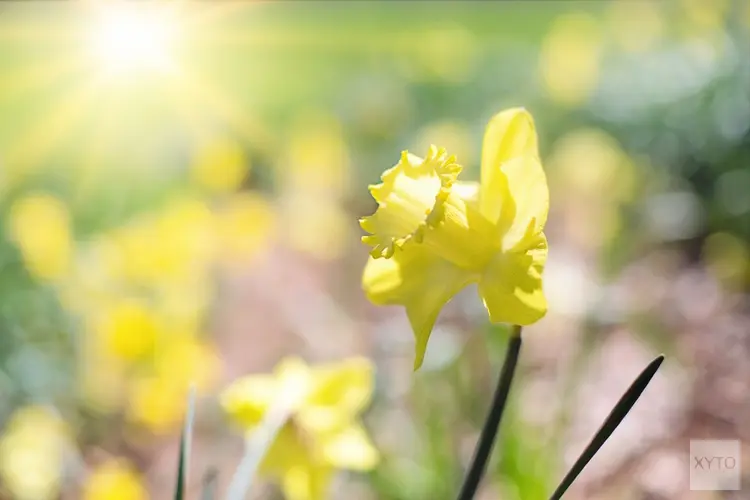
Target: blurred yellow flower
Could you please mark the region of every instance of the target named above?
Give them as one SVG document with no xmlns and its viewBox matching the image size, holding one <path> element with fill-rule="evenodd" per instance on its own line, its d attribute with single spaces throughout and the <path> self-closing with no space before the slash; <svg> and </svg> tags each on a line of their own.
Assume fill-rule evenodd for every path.
<svg viewBox="0 0 750 500">
<path fill-rule="evenodd" d="M 681 0 L 679 7 L 689 24 L 688 29 L 694 31 L 717 30 L 721 29 L 728 13 L 730 9 L 730 4 L 729 0 L 715 0 L 708 2 L 701 0 Z"/>
<path fill-rule="evenodd" d="M 743 240 L 729 233 L 714 233 L 707 238 L 703 247 L 703 254 L 709 269 L 725 287 L 735 290 L 742 290 L 750 281 L 750 249 Z"/>
<path fill-rule="evenodd" d="M 568 225 L 564 232 L 582 249 L 593 250 L 612 241 L 619 233 L 621 226 L 620 208 L 625 204 L 633 201 L 640 185 L 636 165 L 614 138 L 602 130 L 590 128 L 583 128 L 569 132 L 556 141 L 546 163 L 553 179 L 551 184 L 556 190 L 552 194 L 560 203 L 567 215 L 563 219 Z"/>
<path fill-rule="evenodd" d="M 618 0 L 610 2 L 609 15 L 609 24 L 610 30 L 616 42 L 625 50 L 631 52 L 642 52 L 648 50 L 664 35 L 664 23 L 661 12 L 663 4 L 659 2 L 639 1 L 634 2 Z"/>
<path fill-rule="evenodd" d="M 109 260 L 110 270 L 115 276 L 125 281 L 137 284 L 150 284 L 163 273 L 160 267 L 161 260 L 158 250 L 158 246 L 161 240 L 155 225 L 146 220 L 136 220 L 125 226 L 117 228 L 108 235 L 111 239 L 113 246 L 110 253 L 106 256 Z"/>
<path fill-rule="evenodd" d="M 237 380 L 222 393 L 221 402 L 228 415 L 244 429 L 250 432 L 262 421 L 269 408 L 281 401 L 288 405 L 291 415 L 269 448 L 260 469 L 261 474 L 279 479 L 287 500 L 317 500 L 326 498 L 331 479 L 336 468 L 364 471 L 374 468 L 379 460 L 379 455 L 357 417 L 369 405 L 374 387 L 373 373 L 374 369 L 370 361 L 364 358 L 356 358 L 309 368 L 301 359 L 287 358 L 278 364 L 273 374 L 251 375 Z"/>
<path fill-rule="evenodd" d="M 225 194 L 235 191 L 239 188 L 249 172 L 250 162 L 242 147 L 239 143 L 223 138 L 213 138 L 199 145 L 191 164 L 191 178 L 195 184 L 214 194 Z"/>
<path fill-rule="evenodd" d="M 70 436 L 66 425 L 59 417 L 46 408 L 34 406 L 20 408 L 12 416 L 0 441 L 0 475 L 5 486 L 17 500 L 43 500 L 57 498 L 60 487 L 61 475 L 65 451 L 70 444 Z"/>
<path fill-rule="evenodd" d="M 634 198 L 638 186 L 635 167 L 630 159 L 614 138 L 602 130 L 585 128 L 567 133 L 554 144 L 553 150 L 547 162 L 551 172 L 555 172 L 557 184 L 561 186 L 561 195 L 570 196 L 574 198 L 583 197 L 627 202 Z"/>
<path fill-rule="evenodd" d="M 113 246 L 107 255 L 112 274 L 134 284 L 151 285 L 178 280 L 183 280 L 185 276 L 203 271 L 213 256 L 214 242 L 212 236 L 213 217 L 207 206 L 201 201 L 188 199 L 179 199 L 172 202 L 159 213 L 139 218 L 125 226 L 113 231 L 111 235 Z"/>
<path fill-rule="evenodd" d="M 211 300 L 215 293 L 215 284 L 209 274 L 197 273 L 186 277 L 182 280 L 169 283 L 154 288 L 154 305 L 169 326 L 169 331 L 184 332 L 196 332 L 202 330 L 207 316 Z"/>
<path fill-rule="evenodd" d="M 113 460 L 100 465 L 89 475 L 83 488 L 83 500 L 147 500 L 149 496 L 144 486 L 140 476 L 129 463 L 121 460 Z"/>
<path fill-rule="evenodd" d="M 549 199 L 546 178 L 538 156 L 536 131 L 531 115 L 522 108 L 513 108 L 494 115 L 486 129 L 481 164 L 481 183 L 456 181 L 461 168 L 454 158 L 432 146 L 424 160 L 405 151 L 399 163 L 382 175 L 383 183 L 369 188 L 379 206 L 375 214 L 361 220 L 361 227 L 371 234 L 362 240 L 373 247 L 363 275 L 363 287 L 369 299 L 376 304 L 399 304 L 404 305 L 416 339 L 415 370 L 421 366 L 430 334 L 441 309 L 453 296 L 470 283 L 478 283 L 480 295 L 492 321 L 528 325 L 541 319 L 548 309 L 542 289 L 542 272 L 547 258 L 547 242 L 543 230 L 547 218 Z"/>
<path fill-rule="evenodd" d="M 333 116 L 312 112 L 302 114 L 293 127 L 287 148 L 287 157 L 277 171 L 281 185 L 286 189 L 318 192 L 324 191 L 335 197 L 340 196 L 348 185 L 349 161 L 349 153 L 340 121 Z"/>
<path fill-rule="evenodd" d="M 43 193 L 36 193 L 28 195 L 14 203 L 10 209 L 8 225 L 10 236 L 17 244 L 30 273 L 39 278 L 51 280 L 61 278 L 69 271 L 72 249 L 72 244 L 70 230 L 70 220 L 67 208 L 61 201 L 54 197 Z"/>
<path fill-rule="evenodd" d="M 157 218 L 155 222 L 159 230 L 161 244 L 164 248 L 164 259 L 178 257 L 178 261 L 184 261 L 183 267 L 178 267 L 178 272 L 183 271 L 187 272 L 196 271 L 195 266 L 204 263 L 213 256 L 213 248 L 212 233 L 214 222 L 214 216 L 209 207 L 203 200 L 190 198 L 178 198 L 171 201 Z"/>
<path fill-rule="evenodd" d="M 188 197 L 176 197 L 156 213 L 143 215 L 79 248 L 75 270 L 58 289 L 66 307 L 81 317 L 87 332 L 79 365 L 79 391 L 90 409 L 101 412 L 117 411 L 127 401 L 128 418 L 157 432 L 170 431 L 182 419 L 188 387 L 193 384 L 202 391 L 214 382 L 220 368 L 218 358 L 213 346 L 200 340 L 197 335 L 204 328 L 213 290 L 212 269 L 221 252 L 255 251 L 268 234 L 257 235 L 257 225 L 263 225 L 264 205 L 247 204 L 248 194 L 229 195 L 227 204 L 216 216 L 202 200 Z"/>
<path fill-rule="evenodd" d="M 457 25 L 438 29 L 422 30 L 416 38 L 419 42 L 415 43 L 408 39 L 398 48 L 412 55 L 406 59 L 404 67 L 407 76 L 416 81 L 441 81 L 453 83 L 463 83 L 471 80 L 476 71 L 479 51 L 477 47 L 477 42 L 471 31 Z"/>
<path fill-rule="evenodd" d="M 150 353 L 163 329 L 158 316 L 144 302 L 133 299 L 121 299 L 102 312 L 96 334 L 102 336 L 110 354 L 127 361 L 137 361 Z"/>
<path fill-rule="evenodd" d="M 727 24 L 730 20 L 729 16 L 734 16 L 732 5 L 728 0 L 719 0 L 708 2 L 701 0 L 683 0 L 678 3 L 678 16 L 676 16 L 677 34 L 682 37 L 689 54 L 698 61 L 705 63 L 718 63 L 732 48 L 732 43 L 727 36 Z"/>
<path fill-rule="evenodd" d="M 168 432 L 181 422 L 185 411 L 188 392 L 192 384 L 201 393 L 211 388 L 220 373 L 220 359 L 212 345 L 194 337 L 183 334 L 167 340 L 159 351 L 153 365 L 153 372 L 146 376 L 136 379 L 131 387 L 130 404 L 128 409 L 130 418 L 157 433 Z"/>
<path fill-rule="evenodd" d="M 86 311 L 97 310 L 102 304 L 111 303 L 113 291 L 120 276 L 115 276 L 116 258 L 117 250 L 111 238 L 100 237 L 95 240 L 79 246 L 76 250 L 71 271 L 65 280 L 58 284 L 56 288 L 62 305 L 70 311 L 78 313 Z"/>
<path fill-rule="evenodd" d="M 292 248 L 308 253 L 318 258 L 326 260 L 338 258 L 345 252 L 351 229 L 350 225 L 351 219 L 337 203 L 331 200 L 322 200 L 317 196 L 306 193 L 287 196 L 285 212 L 289 222 L 285 225 L 288 241 Z"/>
<path fill-rule="evenodd" d="M 97 346 L 85 346 L 81 358 L 77 363 L 78 390 L 82 401 L 89 410 L 101 414 L 107 414 L 115 411 L 122 405 L 130 380 L 126 364 L 121 360 L 110 355 Z"/>
<path fill-rule="evenodd" d="M 175 381 L 155 374 L 133 380 L 128 408 L 128 416 L 132 421 L 142 425 L 155 433 L 164 433 L 172 431 L 175 426 L 179 424 L 186 409 L 187 390 Z"/>
<path fill-rule="evenodd" d="M 599 55 L 601 34 L 596 19 L 586 13 L 573 13 L 564 15 L 556 19 L 550 31 L 544 40 L 542 46 L 540 64 L 541 74 L 549 96 L 557 102 L 567 105 L 577 105 L 585 101 L 597 83 L 599 75 Z"/>
<path fill-rule="evenodd" d="M 192 385 L 200 392 L 208 390 L 216 381 L 220 372 L 221 366 L 220 358 L 214 346 L 209 342 L 191 335 L 182 334 L 169 340 L 160 351 L 155 362 L 155 372 L 163 378 L 172 380 L 174 385 L 184 392 Z"/>
<path fill-rule="evenodd" d="M 274 234 L 276 223 L 276 214 L 274 208 L 268 200 L 260 194 L 246 192 L 231 197 L 226 202 L 216 213 L 216 228 L 219 251 L 219 258 L 232 262 L 245 262 L 253 258 L 265 247 L 269 244 Z"/>
</svg>

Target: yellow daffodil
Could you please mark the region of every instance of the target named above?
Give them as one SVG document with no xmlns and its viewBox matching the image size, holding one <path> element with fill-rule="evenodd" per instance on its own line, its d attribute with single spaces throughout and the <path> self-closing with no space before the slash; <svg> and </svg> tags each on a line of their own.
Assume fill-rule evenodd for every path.
<svg viewBox="0 0 750 500">
<path fill-rule="evenodd" d="M 20 500 L 51 500 L 59 497 L 65 455 L 71 444 L 70 430 L 66 424 L 58 415 L 44 407 L 29 406 L 18 409 L 14 412 L 0 440 L 0 476 L 6 489 L 10 491 L 12 498 Z"/>
<path fill-rule="evenodd" d="M 105 310 L 97 327 L 96 333 L 102 336 L 111 354 L 124 360 L 133 362 L 142 359 L 150 353 L 158 339 L 163 328 L 159 323 L 158 315 L 144 302 L 131 299 L 123 299 L 115 302 Z"/>
<path fill-rule="evenodd" d="M 210 389 L 221 369 L 220 360 L 213 346 L 207 342 L 184 333 L 165 340 L 156 354 L 153 364 L 153 373 L 132 380 L 128 414 L 129 418 L 156 433 L 170 432 L 183 419 L 186 408 L 187 395 L 191 386 L 195 387 L 199 394 L 203 394 Z"/>
<path fill-rule="evenodd" d="M 240 143 L 224 138 L 212 138 L 201 144 L 195 153 L 191 167 L 191 176 L 194 183 L 213 194 L 224 194 L 236 191 L 240 186 L 247 175 L 249 170 L 250 163 Z"/>
<path fill-rule="evenodd" d="M 261 474 L 279 479 L 287 500 L 315 500 L 325 498 L 335 469 L 370 470 L 378 463 L 379 455 L 357 417 L 369 403 L 373 390 L 373 366 L 366 358 L 355 358 L 332 364 L 310 367 L 295 357 L 281 362 L 272 374 L 247 376 L 234 382 L 221 396 L 222 405 L 230 417 L 244 429 L 250 432 L 263 421 L 269 408 L 282 402 L 289 407 L 289 416 L 266 453 L 260 469 Z"/>
<path fill-rule="evenodd" d="M 113 460 L 103 464 L 95 469 L 88 477 L 84 486 L 83 493 L 84 500 L 146 500 L 149 496 L 143 484 L 141 477 L 127 461 Z"/>
<path fill-rule="evenodd" d="M 403 151 L 400 161 L 381 176 L 382 183 L 369 188 L 378 205 L 376 213 L 360 220 L 362 228 L 371 234 L 362 239 L 373 248 L 363 274 L 363 287 L 369 299 L 379 305 L 399 304 L 404 306 L 415 335 L 416 345 L 415 370 L 421 366 L 430 334 L 441 308 L 457 293 L 470 283 L 477 283 L 480 295 L 493 323 L 502 322 L 523 325 L 534 323 L 545 315 L 548 306 L 542 290 L 542 274 L 547 255 L 547 242 L 543 230 L 547 218 L 549 199 L 546 177 L 539 158 L 536 133 L 532 117 L 525 109 L 513 108 L 494 115 L 486 129 L 481 160 L 481 183 L 457 181 L 461 166 L 443 150 L 431 145 L 425 160 Z"/>
<path fill-rule="evenodd" d="M 45 193 L 34 193 L 15 202 L 10 210 L 8 225 L 11 237 L 17 244 L 28 270 L 35 276 L 42 279 L 53 280 L 63 277 L 68 272 L 73 248 L 73 243 L 70 225 L 70 217 L 67 207 L 58 199 Z"/>
<path fill-rule="evenodd" d="M 595 89 L 600 79 L 603 38 L 601 24 L 593 14 L 576 11 L 562 15 L 554 20 L 542 43 L 539 62 L 539 67 L 543 84 L 549 97 L 557 103 L 566 106 L 574 106 L 583 104 Z M 648 28 L 643 24 L 639 24 L 639 32 Z"/>
<path fill-rule="evenodd" d="M 117 229 L 108 235 L 105 258 L 109 273 L 115 277 L 137 285 L 150 286 L 180 281 L 186 276 L 204 271 L 213 254 L 213 242 L 212 226 L 214 222 L 212 213 L 206 205 L 199 200 L 189 199 L 174 200 L 160 212 L 155 214 L 144 215 Z"/>
<path fill-rule="evenodd" d="M 272 239 L 276 226 L 276 213 L 273 206 L 267 198 L 256 192 L 243 192 L 227 198 L 224 205 L 217 212 L 215 218 L 215 237 L 219 247 L 218 259 L 231 264 L 238 263 L 246 263 L 264 250 Z"/>
</svg>

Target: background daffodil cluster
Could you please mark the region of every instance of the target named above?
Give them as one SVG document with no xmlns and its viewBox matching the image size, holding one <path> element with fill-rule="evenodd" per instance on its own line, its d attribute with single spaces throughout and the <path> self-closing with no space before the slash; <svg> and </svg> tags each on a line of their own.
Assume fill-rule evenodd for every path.
<svg viewBox="0 0 750 500">
<path fill-rule="evenodd" d="M 683 451 L 689 438 L 737 439 L 747 448 L 750 351 L 746 341 L 750 279 L 750 53 L 750 4 L 745 0 L 611 1 L 596 2 L 288 2 L 219 4 L 86 2 L 75 4 L 6 3 L 0 18 L 0 499 L 142 500 L 172 497 L 179 432 L 191 386 L 198 394 L 187 496 L 197 497 L 201 475 L 215 468 L 217 493 L 223 497 L 243 452 L 243 435 L 254 430 L 288 378 L 303 388 L 253 487 L 258 498 L 453 499 L 474 446 L 507 341 L 506 321 L 525 323 L 524 350 L 481 496 L 543 499 L 637 372 L 659 351 L 668 358 L 639 404 L 565 498 L 646 496 L 679 500 L 689 494 Z M 494 204 L 502 179 L 527 185 L 515 216 L 502 219 L 515 236 L 529 228 L 539 244 L 528 266 L 501 265 L 490 223 L 446 226 L 383 257 L 389 243 L 415 233 L 441 186 L 451 189 L 444 207 L 457 222 L 478 203 L 484 215 L 504 207 Z M 367 186 L 393 183 L 391 195 L 412 180 L 422 182 L 421 213 L 370 195 Z M 496 114 L 521 107 L 533 117 L 533 141 L 504 141 L 519 134 Z M 408 179 L 390 167 L 417 172 L 433 146 L 441 171 Z M 534 286 L 503 289 L 492 286 L 523 274 Z M 407 277 L 429 281 L 428 295 L 409 288 Z M 372 224 L 363 231 L 357 218 L 380 213 Z M 416 329 L 420 340 L 419 371 L 414 372 Z M 508 173 L 513 161 L 533 167 Z"/>
</svg>

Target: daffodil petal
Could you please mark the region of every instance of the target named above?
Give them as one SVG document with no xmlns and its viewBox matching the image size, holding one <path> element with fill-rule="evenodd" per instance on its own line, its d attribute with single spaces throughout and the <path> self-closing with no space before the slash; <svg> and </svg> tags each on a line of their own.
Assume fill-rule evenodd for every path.
<svg viewBox="0 0 750 500">
<path fill-rule="evenodd" d="M 312 370 L 314 379 L 314 388 L 309 395 L 305 406 L 300 409 L 298 419 L 305 428 L 319 431 L 323 430 L 340 429 L 343 425 L 347 425 L 370 404 L 374 386 L 374 365 L 369 359 L 362 357 L 356 357 L 337 363 L 333 363 L 316 367 Z"/>
<path fill-rule="evenodd" d="M 453 192 L 455 193 L 467 203 L 467 205 L 477 206 L 479 198 L 480 183 L 473 181 L 456 181 L 452 188 Z"/>
<path fill-rule="evenodd" d="M 264 456 L 259 469 L 260 474 L 264 476 L 283 476 L 286 471 L 292 468 L 307 465 L 310 459 L 310 452 L 306 442 L 302 440 L 298 429 L 291 422 L 287 422 L 279 431 L 270 445 Z"/>
<path fill-rule="evenodd" d="M 533 236 L 527 251 L 516 253 L 500 253 L 483 274 L 478 286 L 480 295 L 493 323 L 508 323 L 522 325 L 529 325 L 539 320 L 546 314 L 547 304 L 542 287 L 542 274 L 547 255 L 547 242 L 543 232 Z"/>
<path fill-rule="evenodd" d="M 334 472 L 333 468 L 327 465 L 310 463 L 304 466 L 298 466 L 290 468 L 285 472 L 282 483 L 282 487 L 284 494 L 285 500 L 325 500 L 328 496 L 331 481 Z"/>
<path fill-rule="evenodd" d="M 482 155 L 482 177 L 487 169 L 493 169 L 518 156 L 538 156 L 538 143 L 536 131 L 532 116 L 525 108 L 517 107 L 505 110 L 493 116 L 485 130 Z"/>
<path fill-rule="evenodd" d="M 515 208 L 514 201 L 510 194 L 507 177 L 501 168 L 498 167 L 493 169 L 483 176 L 479 191 L 479 213 L 493 224 L 497 224 L 497 234 L 503 234 L 510 225 L 508 221 L 512 222 L 515 214 Z"/>
<path fill-rule="evenodd" d="M 475 275 L 448 262 L 419 246 L 410 246 L 388 259 L 369 259 L 365 267 L 363 278 L 363 287 L 370 301 L 379 305 L 392 305 L 399 304 L 406 307 L 408 317 L 415 336 L 416 346 L 414 369 L 418 369 L 422 364 L 430 334 L 441 309 L 457 292 L 476 279 Z"/>
<path fill-rule="evenodd" d="M 533 235 L 540 233 L 544 228 L 547 220 L 549 208 L 549 194 L 546 176 L 539 159 L 534 156 L 522 156 L 503 164 L 502 171 L 507 179 L 508 188 L 511 198 L 504 206 L 499 226 L 504 231 L 503 248 L 509 250 L 517 247 L 521 240 L 528 237 L 529 232 Z"/>
<path fill-rule="evenodd" d="M 482 213 L 491 220 L 493 214 L 498 215 L 503 201 L 502 194 L 498 189 L 500 181 L 496 176 L 502 165 L 517 157 L 526 156 L 538 157 L 538 143 L 533 118 L 524 108 L 511 108 L 495 115 L 490 121 L 485 131 L 481 162 L 481 179 L 482 187 L 480 199 Z"/>
<path fill-rule="evenodd" d="M 363 471 L 371 470 L 376 466 L 379 460 L 379 453 L 371 441 L 365 429 L 361 425 L 355 424 L 339 432 L 325 438 L 322 447 L 322 452 L 326 462 L 336 468 Z"/>
<path fill-rule="evenodd" d="M 310 371 L 304 361 L 295 357 L 282 359 L 276 367 L 273 375 L 267 374 L 248 375 L 237 380 L 224 390 L 220 397 L 220 403 L 230 418 L 245 429 L 249 429 L 260 423 L 269 407 L 273 404 L 277 404 L 280 398 L 293 408 L 301 405 L 311 390 Z"/>
<path fill-rule="evenodd" d="M 288 357 L 279 362 L 274 371 L 277 381 L 277 392 L 274 397 L 277 402 L 281 400 L 292 409 L 297 408 L 305 401 L 313 387 L 311 379 L 311 370 L 301 358 L 295 357 Z"/>
<path fill-rule="evenodd" d="M 220 403 L 224 410 L 231 419 L 245 429 L 251 428 L 259 424 L 262 420 L 266 411 L 275 397 L 278 385 L 276 380 L 272 375 L 250 375 L 237 380 L 224 390 L 220 396 Z"/>
</svg>

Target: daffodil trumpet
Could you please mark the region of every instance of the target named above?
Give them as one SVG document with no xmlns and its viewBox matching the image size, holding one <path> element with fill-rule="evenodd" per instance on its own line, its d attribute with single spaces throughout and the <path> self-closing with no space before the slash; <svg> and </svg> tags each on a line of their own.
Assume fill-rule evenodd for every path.
<svg viewBox="0 0 750 500">
<path fill-rule="evenodd" d="M 422 365 L 429 337 L 442 307 L 464 287 L 475 282 L 491 322 L 530 325 L 546 315 L 547 305 L 542 288 L 542 275 L 547 256 L 547 241 L 543 231 L 547 219 L 549 199 L 546 177 L 539 158 L 537 137 L 532 116 L 524 108 L 514 108 L 499 113 L 491 119 L 486 129 L 481 160 L 481 182 L 459 181 L 462 166 L 443 149 L 431 145 L 424 159 L 404 151 L 397 164 L 383 173 L 380 184 L 370 186 L 370 192 L 379 205 L 375 213 L 360 220 L 361 226 L 368 234 L 361 239 L 372 248 L 363 275 L 363 288 L 369 300 L 378 305 L 404 305 L 416 342 L 414 370 Z"/>
</svg>

